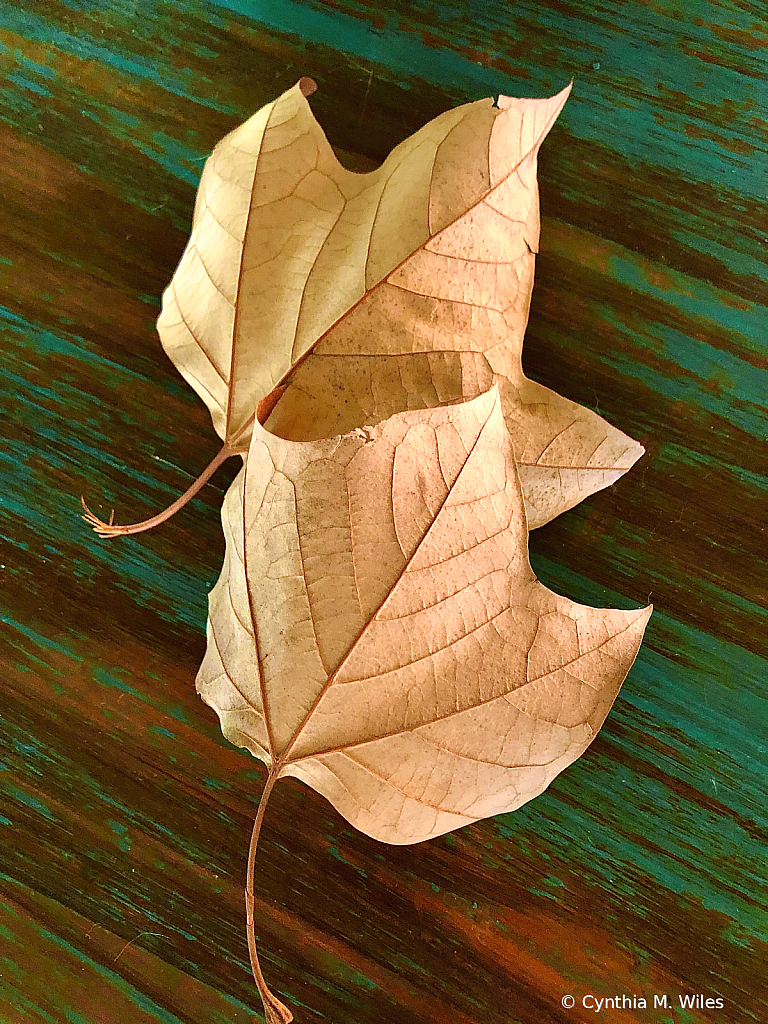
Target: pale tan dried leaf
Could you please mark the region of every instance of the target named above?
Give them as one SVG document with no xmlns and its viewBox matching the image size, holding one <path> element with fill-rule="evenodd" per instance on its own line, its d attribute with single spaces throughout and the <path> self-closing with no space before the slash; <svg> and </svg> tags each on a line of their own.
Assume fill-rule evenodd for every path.
<svg viewBox="0 0 768 1024">
<path fill-rule="evenodd" d="M 540 525 L 621 476 L 643 452 L 642 447 L 595 414 L 523 377 L 520 359 L 539 238 L 539 209 L 535 169 L 538 149 L 567 98 L 568 89 L 546 100 L 499 99 L 498 108 L 488 99 L 449 110 L 393 150 L 380 169 L 358 175 L 341 167 L 306 101 L 307 80 L 303 80 L 221 141 L 204 167 L 189 244 L 165 296 L 158 328 L 165 350 L 210 408 L 216 430 L 232 448 L 247 448 L 257 403 L 287 378 L 288 387 L 268 422 L 272 431 L 300 441 L 325 436 L 384 419 L 397 411 L 465 400 L 499 382 L 507 424 L 513 437 L 531 527 Z"/>
<path fill-rule="evenodd" d="M 464 160 L 474 153 L 474 164 L 487 163 L 488 190 L 457 216 L 455 203 L 447 217 L 431 219 L 432 238 L 374 288 L 345 317 L 320 338 L 306 358 L 292 371 L 266 424 L 271 431 L 292 440 L 307 440 L 342 433 L 401 411 L 466 400 L 498 383 L 519 469 L 530 529 L 539 526 L 620 477 L 642 455 L 644 448 L 591 411 L 524 377 L 521 356 L 532 290 L 540 227 L 536 166 L 538 148 L 567 98 L 569 89 L 547 100 L 517 100 L 502 96 L 484 150 L 467 137 L 469 117 L 448 137 L 455 145 L 454 170 L 459 181 Z"/>
<path fill-rule="evenodd" d="M 469 171 L 459 185 L 441 186 L 452 170 L 439 150 L 454 128 L 468 118 L 479 126 L 487 121 L 486 138 L 494 119 L 490 99 L 446 112 L 393 150 L 380 168 L 364 175 L 348 171 L 339 163 L 305 99 L 315 84 L 304 79 L 220 141 L 206 163 L 199 186 L 190 241 L 164 297 L 158 328 L 166 352 L 209 407 L 217 432 L 227 442 L 239 438 L 246 449 L 256 406 L 318 338 L 370 289 L 430 236 L 430 218 L 455 216 L 488 190 L 482 165 Z M 442 197 L 437 214 L 430 207 L 430 181 Z"/>
<path fill-rule="evenodd" d="M 342 437 L 295 444 L 270 434 L 257 424 L 246 466 L 228 492 L 222 514 L 227 546 L 223 572 L 211 594 L 207 653 L 196 682 L 200 693 L 219 713 L 225 735 L 270 765 L 270 779 L 293 774 L 323 794 L 358 829 L 388 843 L 412 844 L 498 812 L 513 810 L 542 791 L 558 773 L 580 755 L 597 733 L 638 650 L 650 612 L 587 608 L 551 592 L 537 581 L 528 561 L 526 524 L 519 480 L 496 388 L 463 405 L 399 414 L 380 424 Z"/>
</svg>

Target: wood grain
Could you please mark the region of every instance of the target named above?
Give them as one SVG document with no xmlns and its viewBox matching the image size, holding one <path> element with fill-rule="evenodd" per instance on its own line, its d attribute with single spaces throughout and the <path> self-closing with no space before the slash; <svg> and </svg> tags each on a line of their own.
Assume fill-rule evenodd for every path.
<svg viewBox="0 0 768 1024">
<path fill-rule="evenodd" d="M 252 1020 L 259 1002 L 248 975 L 242 908 L 246 847 L 264 775 L 256 761 L 227 743 L 192 683 L 204 650 L 205 601 L 224 554 L 218 510 L 233 464 L 157 533 L 103 543 L 77 518 L 81 492 L 98 511 L 132 522 L 166 505 L 203 468 L 218 447 L 207 413 L 163 355 L 154 328 L 160 296 L 184 247 L 199 170 L 217 138 L 306 73 L 320 83 L 312 106 L 348 166 L 370 169 L 398 142 L 443 109 L 493 93 L 548 96 L 574 78 L 574 92 L 541 154 L 542 240 L 524 361 L 527 374 L 594 410 L 644 443 L 649 454 L 623 479 L 531 536 L 532 559 L 541 581 L 578 602 L 621 606 L 656 605 L 644 647 L 598 740 L 544 795 L 522 809 L 410 849 L 384 847 L 352 831 L 319 796 L 291 780 L 277 787 L 266 819 L 257 868 L 257 914 L 266 974 L 302 1022 L 552 1024 L 594 1020 L 581 996 L 705 994 L 724 998 L 724 1010 L 607 1010 L 598 1019 L 613 1022 L 761 1022 L 767 1018 L 766 807 L 766 499 L 765 26 L 762 6 L 748 2 L 500 3 L 273 0 L 268 4 L 154 0 L 0 0 L 0 384 L 5 440 L 0 449 L 0 695 L 0 1020 L 9 1024 L 214 1024 Z"/>
</svg>

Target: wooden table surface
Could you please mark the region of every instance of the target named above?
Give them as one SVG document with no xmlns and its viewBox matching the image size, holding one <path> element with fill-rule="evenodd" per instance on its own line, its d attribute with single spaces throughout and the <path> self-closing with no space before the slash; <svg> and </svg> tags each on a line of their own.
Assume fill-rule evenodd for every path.
<svg viewBox="0 0 768 1024">
<path fill-rule="evenodd" d="M 388 848 L 357 833 L 318 795 L 291 779 L 277 786 L 265 823 L 257 869 L 257 930 L 265 975 L 302 1024 L 567 1024 L 577 1022 L 736 1024 L 767 1021 L 766 552 L 766 29 L 764 4 L 745 0 L 524 0 L 520 2 L 321 0 L 0 0 L 0 385 L 4 438 L 0 448 L 0 1023 L 9 1024 L 234 1024 L 260 1018 L 261 1008 L 248 972 L 242 899 L 247 843 L 264 776 L 261 764 L 223 740 L 214 713 L 197 698 L 193 680 L 204 651 L 207 598 L 224 554 L 218 507 L 237 466 L 228 463 L 183 513 L 154 533 L 104 543 L 78 517 L 81 492 L 97 511 L 130 523 L 165 506 L 194 478 L 219 447 L 206 410 L 162 353 L 154 327 L 160 296 L 184 247 L 201 164 L 218 138 L 305 73 L 318 80 L 314 111 L 351 167 L 368 168 L 439 111 L 488 94 L 548 96 L 574 78 L 574 90 L 541 155 L 542 242 L 524 360 L 529 375 L 599 412 L 646 445 L 647 456 L 619 482 L 530 536 L 533 565 L 546 585 L 584 603 L 656 607 L 643 648 L 601 733 L 585 756 L 526 807 L 413 848 Z M 653 994 L 721 996 L 724 1009 L 653 1009 Z M 625 994 L 652 1005 L 597 1013 L 581 999 Z"/>
</svg>

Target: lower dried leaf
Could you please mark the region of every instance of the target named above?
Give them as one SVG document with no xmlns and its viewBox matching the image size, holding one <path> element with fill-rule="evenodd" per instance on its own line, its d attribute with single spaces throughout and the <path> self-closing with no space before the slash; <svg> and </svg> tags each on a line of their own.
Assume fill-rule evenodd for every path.
<svg viewBox="0 0 768 1024">
<path fill-rule="evenodd" d="M 253 864 L 266 802 L 277 779 L 290 773 L 318 790 L 358 829 L 387 843 L 413 844 L 495 813 L 513 810 L 538 794 L 587 747 L 599 729 L 638 650 L 651 609 L 625 611 L 584 607 L 553 593 L 537 581 L 530 566 L 522 491 L 497 388 L 465 404 L 398 414 L 381 423 L 334 438 L 298 443 L 277 437 L 256 425 L 246 466 L 232 484 L 221 511 L 227 546 L 223 571 L 210 596 L 207 652 L 196 682 L 200 693 L 218 712 L 225 735 L 266 762 L 270 771 L 251 840 L 246 895 L 251 962 L 269 1021 L 285 1024 L 291 1016 L 264 983 L 253 938 Z"/>
<path fill-rule="evenodd" d="M 418 842 L 489 815 L 515 809 L 539 793 L 584 750 L 599 729 L 636 654 L 650 612 L 588 608 L 553 593 L 537 582 L 528 561 L 526 521 L 515 463 L 496 390 L 463 405 L 397 415 L 375 427 L 338 438 L 296 444 L 257 429 L 245 469 L 232 485 L 222 510 L 228 550 L 222 575 L 211 595 L 208 651 L 197 681 L 200 693 L 219 713 L 226 736 L 262 758 L 276 773 L 296 775 L 325 795 L 351 823 L 373 837 L 391 843 Z"/>
</svg>

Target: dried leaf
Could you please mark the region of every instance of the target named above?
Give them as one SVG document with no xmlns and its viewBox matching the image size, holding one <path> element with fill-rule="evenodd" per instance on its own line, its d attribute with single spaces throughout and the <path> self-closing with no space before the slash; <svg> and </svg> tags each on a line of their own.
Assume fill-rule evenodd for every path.
<svg viewBox="0 0 768 1024">
<path fill-rule="evenodd" d="M 515 463 L 495 390 L 460 406 L 400 414 L 364 432 L 306 443 L 288 442 L 257 427 L 246 466 L 227 493 L 222 516 L 228 546 L 223 571 L 210 597 L 209 648 L 198 678 L 199 693 L 220 713 L 225 735 L 283 773 L 296 774 L 324 794 L 360 830 L 389 843 L 415 843 L 491 814 L 511 810 L 543 790 L 559 771 L 581 754 L 599 728 L 638 649 L 649 612 L 587 608 L 556 595 L 536 581 L 527 556 L 527 533 Z"/>
<path fill-rule="evenodd" d="M 529 564 L 522 492 L 496 388 L 463 405 L 397 414 L 383 423 L 342 437 L 297 443 L 274 436 L 256 424 L 246 467 L 233 482 L 222 509 L 227 551 L 222 573 L 210 596 L 207 652 L 196 682 L 200 694 L 218 712 L 225 735 L 263 760 L 270 768 L 266 796 L 279 776 L 295 775 L 324 795 L 355 827 L 385 843 L 417 843 L 487 816 L 514 809 L 543 791 L 555 776 L 582 753 L 598 731 L 637 652 L 651 608 L 629 611 L 581 607 L 538 583 Z"/>
<path fill-rule="evenodd" d="M 524 377 L 520 359 L 540 235 L 536 163 L 538 149 L 567 98 L 569 88 L 548 100 L 488 99 L 447 111 L 395 148 L 378 170 L 356 175 L 339 164 L 305 97 L 315 86 L 305 78 L 219 142 L 203 171 L 189 244 L 165 296 L 158 328 L 166 352 L 209 407 L 217 431 L 231 451 L 247 448 L 258 404 L 271 392 L 263 407 L 272 431 L 299 441 L 328 436 L 386 418 L 398 411 L 466 400 L 498 383 L 520 470 L 530 526 L 540 525 L 625 473 L 644 449 L 598 416 Z"/>
</svg>

